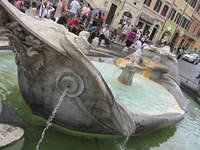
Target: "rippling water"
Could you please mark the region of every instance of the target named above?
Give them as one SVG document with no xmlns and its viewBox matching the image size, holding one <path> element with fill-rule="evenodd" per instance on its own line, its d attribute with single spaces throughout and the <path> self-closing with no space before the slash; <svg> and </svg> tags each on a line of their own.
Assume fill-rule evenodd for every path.
<svg viewBox="0 0 200 150">
<path fill-rule="evenodd" d="M 185 119 L 175 126 L 173 126 L 156 131 L 150 134 L 136 137 L 131 137 L 127 145 L 128 150 L 200 150 L 200 106 L 196 103 L 191 98 L 187 96 L 187 102 L 189 105 L 189 111 L 186 116 Z M 34 150 L 38 140 L 39 140 L 40 136 L 45 125 L 45 123 L 36 118 L 31 118 L 31 112 L 24 102 L 21 96 L 17 85 L 17 81 L 16 72 L 17 72 L 13 54 L 9 53 L 4 53 L 0 52 L 0 100 L 4 103 L 14 108 L 16 111 L 23 119 L 26 123 L 27 127 L 24 146 L 22 150 Z M 106 138 L 101 138 L 83 137 L 77 136 L 67 132 L 63 132 L 60 128 L 52 127 L 47 131 L 47 134 L 41 146 L 41 150 L 120 150 L 120 145 L 124 139 Z M 12 149 L 16 150 L 16 148 Z"/>
</svg>

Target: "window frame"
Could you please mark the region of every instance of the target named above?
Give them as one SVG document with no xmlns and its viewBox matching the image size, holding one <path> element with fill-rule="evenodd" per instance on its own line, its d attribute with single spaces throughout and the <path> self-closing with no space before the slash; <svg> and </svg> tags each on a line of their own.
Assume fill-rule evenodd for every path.
<svg viewBox="0 0 200 150">
<path fill-rule="evenodd" d="M 153 10 L 157 12 L 158 13 L 159 13 L 163 4 L 164 3 L 160 0 L 157 0 L 155 5 L 154 6 Z"/>
<path fill-rule="evenodd" d="M 164 17 L 166 17 L 170 7 L 169 6 L 165 4 L 161 12 L 161 15 Z M 165 8 L 166 8 L 167 9 L 165 9 Z M 164 12 L 165 11 L 165 14 Z"/>
</svg>

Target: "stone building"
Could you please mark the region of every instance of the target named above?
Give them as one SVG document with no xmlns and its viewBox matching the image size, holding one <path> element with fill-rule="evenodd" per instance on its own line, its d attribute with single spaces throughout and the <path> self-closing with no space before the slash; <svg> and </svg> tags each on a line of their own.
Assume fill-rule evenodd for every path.
<svg viewBox="0 0 200 150">
<path fill-rule="evenodd" d="M 183 47 L 186 48 L 190 48 L 194 46 L 198 39 L 197 33 L 199 29 L 195 28 L 195 31 L 193 31 L 194 26 L 196 26 L 200 25 L 198 20 L 196 8 L 199 3 L 199 0 L 145 0 L 144 3 L 138 24 L 138 26 L 141 26 L 144 32 L 148 31 L 149 32 L 150 40 L 154 43 L 158 41 L 167 41 L 172 47 L 177 48 Z M 195 32 L 196 33 L 192 33 L 191 31 Z"/>
<path fill-rule="evenodd" d="M 193 31 L 191 31 L 194 35 L 196 37 L 196 41 L 193 47 L 193 50 L 195 50 L 199 52 L 200 52 L 200 3 L 199 1 L 198 7 L 197 7 L 195 12 L 193 13 L 193 17 L 192 18 L 194 19 L 193 26 L 194 24 Z"/>
<path fill-rule="evenodd" d="M 174 2 L 174 6 L 178 6 L 179 7 L 174 7 L 170 20 L 171 24 L 175 25 L 175 29 L 173 33 L 172 31 L 172 36 L 170 41 L 171 45 L 172 46 L 176 48 L 183 48 L 188 50 L 192 50 L 194 45 L 198 39 L 195 32 L 197 31 L 195 26 L 196 26 L 200 25 L 198 21 L 198 20 L 195 19 L 193 15 L 195 13 L 195 9 L 196 9 L 199 2 L 199 0 L 175 0 Z M 173 16 L 172 16 L 174 13 L 174 19 Z"/>
<path fill-rule="evenodd" d="M 155 43 L 155 42 L 159 40 L 160 34 L 163 30 L 163 26 L 165 26 L 168 14 L 169 14 L 169 10 L 171 9 L 172 5 L 172 1 L 170 0 L 145 0 L 142 8 L 141 15 L 140 13 L 139 21 L 137 25 L 143 29 L 143 32 L 149 32 L 149 36 L 151 41 Z"/>
<path fill-rule="evenodd" d="M 87 0 L 87 2 L 91 4 L 93 8 L 102 10 L 105 13 L 106 17 L 105 23 L 111 25 L 111 27 L 115 28 L 117 27 L 119 23 L 121 18 L 124 17 L 133 25 L 136 23 L 141 12 L 141 9 L 143 5 L 144 0 Z"/>
<path fill-rule="evenodd" d="M 199 10 L 200 0 L 87 0 L 94 8 L 102 10 L 105 13 L 106 17 L 105 23 L 110 25 L 114 28 L 118 27 L 120 20 L 123 16 L 129 20 L 131 24 L 142 28 L 144 32 L 148 32 L 150 39 L 153 43 L 159 42 L 166 41 L 174 48 L 182 48 L 194 50 L 198 49 L 199 51 L 200 43 L 199 39 L 200 33 L 200 14 Z"/>
</svg>

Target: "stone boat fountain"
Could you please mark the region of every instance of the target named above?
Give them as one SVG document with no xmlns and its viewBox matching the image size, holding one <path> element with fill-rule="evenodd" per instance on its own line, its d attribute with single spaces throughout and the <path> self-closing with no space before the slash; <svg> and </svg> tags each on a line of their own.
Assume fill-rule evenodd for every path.
<svg viewBox="0 0 200 150">
<path fill-rule="evenodd" d="M 59 99 L 65 90 L 63 102 L 57 111 L 53 120 L 54 123 L 65 128 L 91 134 L 115 135 L 126 136 L 141 134 L 160 128 L 172 125 L 183 119 L 187 109 L 184 97 L 179 87 L 179 83 L 176 60 L 169 55 L 160 53 L 157 51 L 147 51 L 142 53 L 146 60 L 150 60 L 156 55 L 160 55 L 161 61 L 159 65 L 155 63 L 145 62 L 147 67 L 135 65 L 124 61 L 126 65 L 120 63 L 119 59 L 109 52 L 89 44 L 85 38 L 84 33 L 77 36 L 69 32 L 62 26 L 46 20 L 41 20 L 30 17 L 20 12 L 6 0 L 0 0 L 0 36 L 8 39 L 10 43 L 10 47 L 14 49 L 16 53 L 16 62 L 18 69 L 18 77 L 19 85 L 23 98 L 30 107 L 34 115 L 47 119 L 53 111 L 57 104 Z M 102 55 L 107 57 L 97 57 Z"/>
</svg>

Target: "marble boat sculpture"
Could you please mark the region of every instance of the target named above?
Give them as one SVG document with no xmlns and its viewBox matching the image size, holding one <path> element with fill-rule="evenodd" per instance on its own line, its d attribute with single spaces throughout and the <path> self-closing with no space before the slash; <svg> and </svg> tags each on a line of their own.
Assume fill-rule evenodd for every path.
<svg viewBox="0 0 200 150">
<path fill-rule="evenodd" d="M 154 81 L 144 77 L 140 74 L 136 74 L 129 82 L 130 85 L 121 84 L 118 80 L 120 75 L 124 70 L 114 65 L 113 63 L 109 64 L 105 62 L 98 62 L 99 57 L 89 57 L 89 55 L 95 56 L 106 55 L 111 56 L 112 54 L 108 53 L 104 50 L 99 50 L 94 46 L 87 43 L 82 33 L 79 37 L 69 32 L 62 26 L 46 20 L 39 20 L 28 16 L 20 12 L 6 0 L 0 0 L 0 35 L 8 38 L 16 53 L 16 63 L 18 67 L 18 75 L 19 85 L 23 97 L 26 102 L 31 108 L 34 114 L 46 119 L 48 118 L 57 104 L 60 97 L 65 90 L 67 91 L 61 106 L 55 116 L 54 123 L 65 128 L 86 133 L 109 135 L 119 135 L 124 136 L 147 132 L 152 130 L 174 124 L 183 119 L 187 109 L 184 101 L 184 97 L 175 78 L 171 75 L 167 69 L 155 69 Z M 133 72 L 134 68 L 128 65 L 128 68 Z"/>
</svg>

